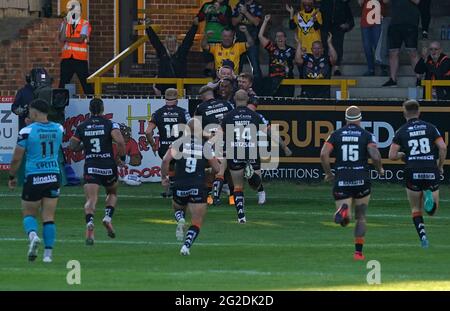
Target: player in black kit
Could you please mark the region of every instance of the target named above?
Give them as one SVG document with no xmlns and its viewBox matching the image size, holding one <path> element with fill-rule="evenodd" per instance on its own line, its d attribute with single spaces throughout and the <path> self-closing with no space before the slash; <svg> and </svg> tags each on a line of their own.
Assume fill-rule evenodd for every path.
<svg viewBox="0 0 450 311">
<path fill-rule="evenodd" d="M 443 174 L 443 167 L 447 152 L 447 147 L 441 135 L 435 126 L 419 119 L 420 113 L 419 103 L 414 100 L 409 100 L 403 103 L 403 113 L 407 122 L 397 131 L 395 135 L 389 151 L 389 158 L 392 160 L 402 160 L 406 162 L 405 174 L 406 190 L 412 213 L 413 221 L 423 248 L 428 248 L 429 242 L 426 235 L 422 212 L 423 208 L 431 217 L 435 213 L 439 206 L 439 187 L 440 175 Z M 438 160 L 435 156 L 439 154 Z"/>
<path fill-rule="evenodd" d="M 146 137 L 148 142 L 154 150 L 158 148 L 158 154 L 161 159 L 163 158 L 169 148 L 170 144 L 180 137 L 180 124 L 186 124 L 190 118 L 189 112 L 182 108 L 177 106 L 178 100 L 178 94 L 177 90 L 173 88 L 170 88 L 165 91 L 165 97 L 166 105 L 157 110 L 153 113 L 146 130 Z M 156 127 L 159 133 L 159 146 L 155 146 L 155 141 L 153 137 L 153 132 Z M 170 184 L 169 183 L 162 194 L 163 197 L 170 197 L 171 195 L 169 188 Z M 173 162 L 169 172 L 171 183 L 173 183 L 174 171 Z"/>
<path fill-rule="evenodd" d="M 114 159 L 113 148 L 113 140 L 117 145 L 117 149 L 119 156 L 123 158 L 125 155 L 125 142 L 120 130 L 119 124 L 113 122 L 103 117 L 104 105 L 101 99 L 95 98 L 90 101 L 89 109 L 91 114 L 90 118 L 85 121 L 77 127 L 75 134 L 70 138 L 70 148 L 75 151 L 83 149 L 85 155 L 84 174 L 86 202 L 84 206 L 86 223 L 86 245 L 94 245 L 94 215 L 100 186 L 105 187 L 107 195 L 106 202 L 105 215 L 102 222 L 106 229 L 109 237 L 114 238 L 115 232 L 111 223 L 115 207 L 117 203 L 117 194 L 118 178 L 117 165 Z"/>
<path fill-rule="evenodd" d="M 371 190 L 370 176 L 368 164 L 368 158 L 371 158 L 376 169 L 380 175 L 384 175 L 384 171 L 382 166 L 380 153 L 377 147 L 376 138 L 372 134 L 361 127 L 360 124 L 362 118 L 360 109 L 356 106 L 350 106 L 345 111 L 346 126 L 334 131 L 327 139 L 322 148 L 320 156 L 322 165 L 325 175 L 325 181 L 330 181 L 335 180 L 333 190 L 334 197 L 337 211 L 334 217 L 335 222 L 345 226 L 350 222 L 352 205 L 354 204 L 356 222 L 354 231 L 355 243 L 355 247 L 354 260 L 364 260 L 365 258 L 362 252 L 366 230 L 366 214 L 370 198 Z M 333 151 L 336 159 L 334 168 L 335 174 L 331 170 L 330 161 L 330 157 Z"/>
<path fill-rule="evenodd" d="M 246 223 L 244 204 L 244 195 L 243 191 L 244 179 L 244 170 L 247 165 L 253 165 L 259 163 L 258 140 L 258 131 L 266 133 L 267 129 L 260 115 L 247 107 L 249 97 L 246 91 L 242 90 L 238 90 L 234 97 L 236 104 L 236 108 L 227 114 L 222 121 L 221 127 L 223 132 L 225 133 L 224 138 L 226 148 L 227 164 L 230 171 L 234 187 L 234 193 L 235 205 L 238 216 L 238 223 Z"/>
<path fill-rule="evenodd" d="M 189 255 L 191 246 L 199 234 L 206 212 L 206 205 L 205 172 L 206 164 L 209 163 L 213 171 L 217 172 L 219 168 L 218 160 L 213 155 L 211 145 L 203 143 L 201 122 L 198 119 L 194 118 L 189 121 L 182 138 L 177 140 L 168 150 L 162 161 L 162 185 L 165 186 L 169 183 L 169 177 L 168 175 L 170 162 L 175 161 L 176 177 L 173 187 L 173 206 L 177 223 L 176 236 L 178 240 L 185 240 L 180 252 L 181 255 Z M 191 214 L 191 225 L 184 237 L 185 216 L 186 206 Z"/>
<path fill-rule="evenodd" d="M 199 91 L 202 101 L 197 107 L 194 115 L 201 117 L 202 124 L 204 131 L 204 136 L 207 138 L 211 138 L 217 131 L 224 116 L 233 109 L 233 107 L 230 102 L 223 100 L 216 100 L 214 97 L 214 90 L 208 86 L 203 86 Z M 224 177 L 226 169 L 226 161 L 223 157 L 219 157 L 220 169 L 216 175 L 214 180 L 212 189 L 213 199 L 213 204 L 216 205 L 220 203 L 220 195 L 224 182 Z M 223 143 L 222 141 L 217 143 Z"/>
</svg>

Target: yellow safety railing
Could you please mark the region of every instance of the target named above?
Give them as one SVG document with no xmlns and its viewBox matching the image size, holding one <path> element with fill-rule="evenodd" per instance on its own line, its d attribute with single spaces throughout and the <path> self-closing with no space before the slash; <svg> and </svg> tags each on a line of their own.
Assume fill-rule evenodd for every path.
<svg viewBox="0 0 450 311">
<path fill-rule="evenodd" d="M 432 88 L 435 87 L 442 86 L 446 86 L 450 87 L 450 80 L 422 80 L 421 85 L 425 87 L 425 99 L 428 100 L 432 100 Z"/>
</svg>

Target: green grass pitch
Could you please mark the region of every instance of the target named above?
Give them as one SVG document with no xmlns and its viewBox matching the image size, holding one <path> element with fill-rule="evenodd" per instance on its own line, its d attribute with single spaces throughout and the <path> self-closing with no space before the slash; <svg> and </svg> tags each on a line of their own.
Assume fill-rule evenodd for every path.
<svg viewBox="0 0 450 311">
<path fill-rule="evenodd" d="M 404 290 L 450 290 L 450 218 L 448 186 L 441 186 L 441 206 L 435 217 L 425 216 L 425 224 L 430 243 L 430 249 L 421 249 L 417 234 L 413 226 L 404 189 L 398 185 L 374 185 L 368 213 L 368 229 L 365 248 L 366 262 L 353 262 L 353 225 L 343 228 L 333 223 L 334 204 L 330 185 L 304 185 L 285 182 L 266 183 L 268 203 L 261 207 L 256 204 L 256 193 L 246 189 L 246 211 L 248 223 L 242 226 L 237 223 L 235 208 L 227 205 L 209 208 L 205 223 L 189 257 L 179 256 L 180 243 L 175 239 L 175 226 L 170 200 L 159 198 L 160 184 L 145 184 L 140 187 L 121 186 L 119 192 L 119 204 L 113 219 L 118 236 L 114 240 L 107 237 L 101 222 L 104 206 L 99 204 L 96 219 L 96 241 L 93 247 L 84 246 L 83 192 L 81 187 L 63 187 L 56 215 L 57 233 L 53 264 L 44 264 L 40 255 L 34 263 L 27 262 L 27 241 L 23 231 L 20 210 L 20 189 L 10 192 L 3 182 L 0 188 L 0 290 L 309 290 Z M 66 281 L 67 270 L 66 265 L 69 260 L 79 260 L 81 267 L 81 285 L 68 285 Z M 366 279 L 370 270 L 365 266 L 369 260 L 377 260 L 381 266 L 381 285 L 368 285 Z"/>
</svg>

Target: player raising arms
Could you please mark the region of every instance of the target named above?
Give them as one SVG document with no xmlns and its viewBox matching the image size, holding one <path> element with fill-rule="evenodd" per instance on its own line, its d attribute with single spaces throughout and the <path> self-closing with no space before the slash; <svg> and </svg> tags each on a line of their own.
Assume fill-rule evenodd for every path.
<svg viewBox="0 0 450 311">
<path fill-rule="evenodd" d="M 249 166 L 259 163 L 258 142 L 258 133 L 261 129 L 264 133 L 267 131 L 261 116 L 247 107 L 249 96 L 245 90 L 238 90 L 234 97 L 236 104 L 236 108 L 227 114 L 222 121 L 221 128 L 224 133 L 227 159 L 227 165 L 230 171 L 234 187 L 234 193 L 235 205 L 238 217 L 238 223 L 245 224 L 246 220 L 244 205 L 244 195 L 243 191 L 244 179 L 244 169 Z M 259 183 L 254 184 L 254 188 L 258 190 L 261 180 L 259 177 Z"/>
<path fill-rule="evenodd" d="M 177 106 L 178 100 L 178 94 L 177 90 L 173 88 L 170 88 L 165 91 L 165 99 L 166 105 L 160 108 L 153 113 L 145 133 L 148 142 L 154 150 L 158 149 L 158 155 L 162 160 L 171 144 L 180 136 L 179 124 L 186 124 L 190 118 L 189 112 L 182 108 Z M 153 134 L 155 128 L 157 128 L 159 133 L 159 140 L 160 146 L 156 146 Z M 169 174 L 171 183 L 173 183 L 174 171 L 173 162 L 170 166 Z M 171 195 L 169 188 L 170 183 L 169 183 L 162 194 L 163 197 L 170 197 Z"/>
<path fill-rule="evenodd" d="M 105 215 L 102 221 L 110 238 L 115 238 L 115 232 L 112 225 L 112 219 L 117 202 L 118 172 L 116 163 L 114 159 L 113 146 L 113 140 L 117 145 L 117 151 L 119 156 L 124 160 L 125 152 L 125 144 L 124 139 L 121 133 L 119 124 L 113 122 L 103 117 L 104 107 L 103 101 L 99 98 L 95 98 L 90 101 L 89 108 L 91 114 L 90 118 L 85 121 L 78 126 L 74 135 L 70 140 L 70 148 L 75 151 L 84 149 L 85 158 L 84 171 L 84 190 L 86 198 L 86 202 L 84 206 L 86 225 L 86 245 L 94 245 L 94 215 L 98 198 L 99 186 L 105 187 L 107 196 L 106 201 Z"/>
<path fill-rule="evenodd" d="M 406 164 L 405 174 L 406 190 L 412 213 L 413 221 L 423 248 L 428 248 L 429 242 L 426 235 L 422 211 L 423 207 L 430 216 L 434 215 L 439 205 L 439 186 L 440 174 L 443 174 L 443 167 L 447 152 L 447 147 L 441 135 L 435 126 L 419 119 L 420 113 L 420 107 L 418 102 L 414 100 L 409 100 L 403 103 L 403 113 L 407 122 L 397 131 L 395 135 L 389 151 L 389 158 L 392 160 L 404 160 Z M 438 149 L 439 158 L 436 159 L 436 149 Z M 425 204 L 423 201 L 423 193 L 425 193 Z"/>
<path fill-rule="evenodd" d="M 36 259 L 40 242 L 37 232 L 37 223 L 36 219 L 40 208 L 43 225 L 43 235 L 45 247 L 43 262 L 52 262 L 52 250 L 55 242 L 56 228 L 54 221 L 54 217 L 60 190 L 60 171 L 58 161 L 58 152 L 61 148 L 63 129 L 60 124 L 49 122 L 47 118 L 50 107 L 46 101 L 37 98 L 30 103 L 29 116 L 33 123 L 20 130 L 17 145 L 14 151 L 9 174 L 9 188 L 14 189 L 17 184 L 16 174 L 24 157 L 26 161 L 25 170 L 25 181 L 22 194 L 23 225 L 30 241 L 27 260 L 32 261 Z"/>
<path fill-rule="evenodd" d="M 368 165 L 368 157 L 370 156 L 376 169 L 380 175 L 384 175 L 384 172 L 381 161 L 381 156 L 376 143 L 376 138 L 369 132 L 360 127 L 362 117 L 360 109 L 356 106 L 350 106 L 345 111 L 346 126 L 334 131 L 327 139 L 322 148 L 320 156 L 322 165 L 325 175 L 325 181 L 330 181 L 335 180 L 333 190 L 334 197 L 337 211 L 334 217 L 335 222 L 344 227 L 350 222 L 352 205 L 354 205 L 356 222 L 354 233 L 355 241 L 355 247 L 354 260 L 364 260 L 365 258 L 362 252 L 366 230 L 366 214 L 370 198 L 371 189 L 370 176 Z M 335 159 L 335 171 L 336 175 L 332 174 L 330 163 L 330 156 L 334 149 Z"/>
<path fill-rule="evenodd" d="M 205 187 L 206 178 L 205 173 L 206 162 L 208 162 L 214 172 L 218 172 L 219 168 L 218 160 L 212 156 L 212 148 L 206 149 L 211 144 L 203 144 L 202 131 L 202 125 L 198 119 L 194 118 L 189 121 L 182 138 L 176 141 L 163 158 L 161 169 L 162 185 L 166 187 L 169 182 L 169 175 L 168 177 L 170 163 L 174 160 L 176 169 L 175 173 L 176 177 L 173 187 L 173 206 L 177 223 L 176 235 L 178 240 L 184 239 L 185 212 L 187 207 L 191 215 L 191 225 L 188 230 L 185 237 L 185 241 L 180 251 L 180 255 L 189 255 L 191 246 L 199 234 L 206 212 L 206 199 L 207 193 Z"/>
</svg>

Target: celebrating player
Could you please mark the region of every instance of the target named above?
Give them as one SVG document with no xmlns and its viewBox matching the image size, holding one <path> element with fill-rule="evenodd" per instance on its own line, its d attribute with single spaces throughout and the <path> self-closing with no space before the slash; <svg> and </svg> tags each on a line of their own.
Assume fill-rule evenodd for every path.
<svg viewBox="0 0 450 311">
<path fill-rule="evenodd" d="M 180 135 L 179 124 L 186 124 L 190 118 L 189 112 L 182 108 L 177 106 L 178 100 L 178 94 L 177 90 L 173 88 L 170 88 L 165 91 L 165 99 L 166 105 L 155 111 L 152 115 L 145 133 L 148 142 L 151 146 L 153 150 L 158 150 L 158 154 L 161 159 L 163 158 L 169 148 L 170 144 L 174 142 Z M 153 137 L 154 128 L 157 128 L 159 133 L 159 140 L 160 146 L 157 146 Z M 170 197 L 171 195 L 169 188 L 170 184 L 169 183 L 162 194 L 163 197 Z M 173 163 L 171 164 L 169 172 L 171 183 L 173 183 L 174 171 Z"/>
<path fill-rule="evenodd" d="M 327 139 L 322 148 L 320 156 L 323 169 L 324 169 L 326 182 L 335 179 L 333 191 L 337 211 L 334 217 L 335 222 L 344 227 L 350 222 L 352 205 L 354 205 L 356 222 L 354 231 L 355 243 L 355 247 L 354 260 L 365 260 L 365 258 L 362 252 L 366 230 L 366 214 L 370 198 L 371 188 L 369 169 L 367 164 L 369 155 L 376 169 L 380 175 L 384 175 L 384 170 L 382 166 L 380 153 L 377 147 L 376 138 L 369 132 L 360 127 L 362 117 L 360 109 L 356 106 L 346 108 L 345 117 L 347 125 L 333 132 Z M 336 158 L 335 167 L 336 176 L 332 173 L 330 163 L 330 156 L 333 150 Z"/>
<path fill-rule="evenodd" d="M 60 171 L 58 161 L 58 152 L 61 148 L 63 129 L 60 124 L 49 122 L 47 118 L 50 107 L 46 101 L 39 99 L 30 102 L 29 117 L 33 123 L 20 130 L 18 137 L 18 142 L 14 152 L 9 175 L 9 188 L 14 189 L 17 184 L 16 174 L 24 157 L 26 161 L 25 170 L 25 180 L 22 195 L 23 225 L 30 241 L 27 260 L 32 261 L 36 259 L 40 242 L 37 227 L 37 216 L 40 208 L 43 225 L 43 235 L 45 248 L 43 262 L 52 262 L 52 250 L 55 242 L 56 228 L 54 221 L 54 217 L 60 190 Z"/>
<path fill-rule="evenodd" d="M 405 174 L 406 190 L 412 213 L 413 221 L 423 248 L 428 248 L 429 242 L 426 235 L 422 211 L 423 207 L 429 216 L 434 215 L 439 206 L 439 183 L 440 175 L 443 174 L 443 167 L 447 152 L 447 147 L 441 135 L 435 126 L 419 119 L 420 113 L 419 103 L 414 100 L 409 100 L 403 103 L 404 116 L 407 121 L 396 133 L 389 151 L 389 158 L 392 160 L 404 160 L 406 164 Z M 439 158 L 436 159 L 436 149 L 438 149 Z M 425 192 L 425 204 L 423 201 L 423 195 Z"/>
<path fill-rule="evenodd" d="M 173 188 L 173 206 L 177 223 L 176 235 L 178 240 L 182 240 L 184 236 L 185 216 L 186 206 L 191 214 L 191 225 L 188 230 L 185 237 L 185 241 L 180 251 L 180 255 L 189 255 L 191 246 L 199 234 L 206 211 L 205 167 L 208 161 L 213 171 L 218 172 L 219 166 L 217 159 L 212 156 L 212 149 L 205 154 L 202 139 L 202 127 L 199 119 L 193 118 L 188 123 L 188 127 L 186 127 L 183 138 L 176 142 L 180 142 L 178 147 L 169 148 L 162 162 L 161 172 L 163 186 L 167 186 L 169 179 L 168 175 L 170 163 L 176 161 L 176 179 Z"/>
<path fill-rule="evenodd" d="M 86 198 L 86 202 L 84 206 L 86 225 L 86 245 L 94 245 L 94 215 L 98 197 L 99 186 L 105 187 L 107 196 L 106 201 L 105 215 L 102 222 L 107 231 L 107 235 L 111 238 L 115 238 L 115 232 L 112 225 L 112 219 L 117 202 L 118 172 L 117 165 L 114 159 L 113 148 L 113 140 L 117 145 L 117 151 L 120 157 L 124 160 L 125 154 L 125 144 L 124 139 L 121 133 L 119 124 L 113 122 L 103 117 L 104 105 L 101 99 L 95 98 L 90 101 L 89 109 L 91 114 L 90 118 L 85 121 L 77 127 L 75 134 L 70 138 L 70 148 L 75 151 L 84 149 L 85 158 L 84 171 L 84 190 Z"/>
</svg>

